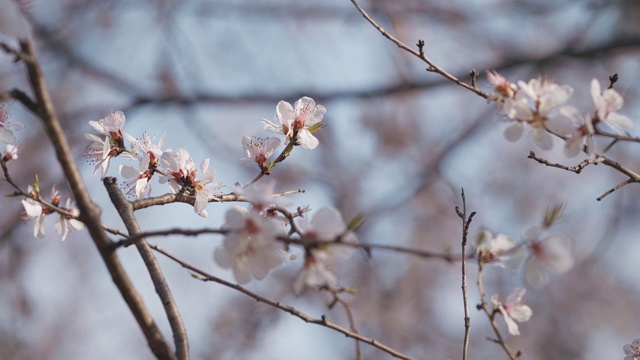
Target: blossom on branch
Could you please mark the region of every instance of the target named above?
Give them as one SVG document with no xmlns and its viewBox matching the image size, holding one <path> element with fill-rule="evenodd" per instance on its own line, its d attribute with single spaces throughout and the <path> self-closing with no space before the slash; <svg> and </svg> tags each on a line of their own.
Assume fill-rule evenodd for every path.
<svg viewBox="0 0 640 360">
<path fill-rule="evenodd" d="M 303 148 L 311 150 L 316 148 L 319 142 L 312 133 L 316 131 L 326 111 L 325 107 L 321 105 L 316 105 L 314 100 L 309 97 L 303 97 L 295 102 L 294 106 L 287 102 L 281 100 L 277 105 L 276 110 L 275 123 L 265 119 L 261 120 L 264 125 L 265 130 L 285 135 L 285 144 L 293 139 Z"/>
<path fill-rule="evenodd" d="M 202 178 L 196 180 L 198 173 L 196 167 L 187 150 L 180 148 L 176 151 L 169 149 L 163 152 L 161 159 L 163 168 L 169 172 L 169 175 L 159 178 L 160 183 L 168 182 L 173 193 L 181 192 L 195 197 L 194 210 L 197 214 L 203 217 L 209 216 L 205 208 L 207 207 L 208 201 L 218 194 L 214 191 L 224 186 L 222 183 L 213 183 L 216 173 L 213 168 L 209 169 L 209 159 L 206 159 L 202 162 L 200 167 L 203 174 Z"/>
<path fill-rule="evenodd" d="M 509 333 L 514 336 L 520 335 L 519 329 L 516 322 L 528 322 L 532 315 L 532 311 L 530 307 L 524 303 L 522 299 L 526 291 L 524 288 L 516 288 L 507 298 L 505 305 L 501 303 L 497 294 L 493 295 L 491 299 L 494 309 L 498 309 L 503 316 L 508 328 Z"/>
<path fill-rule="evenodd" d="M 159 164 L 159 160 L 163 152 L 161 148 L 164 142 L 164 134 L 160 138 L 158 144 L 153 144 L 152 139 L 145 132 L 140 140 L 134 138 L 126 134 L 132 144 L 132 157 L 139 160 L 139 168 L 126 165 L 120 165 L 119 169 L 121 176 L 127 179 L 124 183 L 125 188 L 130 189 L 126 192 L 128 196 L 135 191 L 136 197 L 140 199 L 149 196 L 151 191 L 151 180 L 153 176 L 157 172 Z"/>
<path fill-rule="evenodd" d="M 514 84 L 506 80 L 507 79 L 495 71 L 486 71 L 486 76 L 490 84 L 494 86 L 494 91 L 487 99 L 488 103 L 494 101 L 496 104 L 496 110 L 500 110 L 505 99 L 513 98 L 518 90 L 518 87 Z"/>
<path fill-rule="evenodd" d="M 487 230 L 482 230 L 478 237 L 476 244 L 476 254 L 483 264 L 493 265 L 501 267 L 505 267 L 505 261 L 511 257 L 511 252 L 515 246 L 514 240 L 503 234 L 499 234 L 494 237 L 492 233 Z"/>
<path fill-rule="evenodd" d="M 266 181 L 264 182 L 259 182 L 246 187 L 239 187 L 235 190 L 237 194 L 245 196 L 248 202 L 252 204 L 254 209 L 259 212 L 273 206 L 280 207 L 285 206 L 290 202 L 282 196 L 274 196 L 274 190 L 276 185 L 275 181 Z"/>
<path fill-rule="evenodd" d="M 124 137 L 122 129 L 125 123 L 125 117 L 123 113 L 119 111 L 114 113 L 111 113 L 101 120 L 88 122 L 99 134 L 106 136 L 104 139 L 93 134 L 84 134 L 87 139 L 93 141 L 93 144 L 87 147 L 87 153 L 85 156 L 91 164 L 96 164 L 94 171 L 94 175 L 97 173 L 98 169 L 102 169 L 102 176 L 104 177 L 108 170 L 110 159 L 118 156 L 127 150 L 124 144 Z"/>
<path fill-rule="evenodd" d="M 11 144 L 7 144 L 5 148 L 5 154 L 2 159 L 6 162 L 12 160 L 18 159 L 18 154 L 19 150 L 16 146 Z"/>
<path fill-rule="evenodd" d="M 262 138 L 245 136 L 242 140 L 243 149 L 245 153 L 245 157 L 238 160 L 239 164 L 243 165 L 252 161 L 256 162 L 262 171 L 266 171 L 268 158 L 273 154 L 274 150 L 281 145 L 281 139 L 273 137 Z"/>
<path fill-rule="evenodd" d="M 624 360 L 640 360 L 640 339 L 636 339 L 630 344 L 628 344 L 624 345 L 623 350 L 626 356 L 625 356 Z"/>
<path fill-rule="evenodd" d="M 584 146 L 586 146 L 586 150 L 590 160 L 595 161 L 595 142 L 593 136 L 595 133 L 592 117 L 586 115 L 583 117 L 578 116 L 578 111 L 574 107 L 566 106 L 559 111 L 574 123 L 574 129 L 567 137 L 564 150 L 565 154 L 569 157 L 575 157 L 582 151 Z"/>
<path fill-rule="evenodd" d="M 591 83 L 591 93 L 595 108 L 594 124 L 601 122 L 606 124 L 615 131 L 621 134 L 624 133 L 624 129 L 630 129 L 633 127 L 633 123 L 628 117 L 618 114 L 617 111 L 621 109 L 624 104 L 624 100 L 618 92 L 611 88 L 607 89 L 602 92 L 600 85 L 597 79 L 593 79 Z"/>
<path fill-rule="evenodd" d="M 567 125 L 562 118 L 551 115 L 555 110 L 569 99 L 573 93 L 573 89 L 567 85 L 562 86 L 554 83 L 547 79 L 535 78 L 526 83 L 522 81 L 518 82 L 520 89 L 513 98 L 505 99 L 504 106 L 507 117 L 516 123 L 506 129 L 505 134 L 506 138 L 511 141 L 516 141 L 520 139 L 523 133 L 525 124 L 529 125 L 532 136 L 536 145 L 542 149 L 547 150 L 552 148 L 553 142 L 550 131 L 563 136 L 567 131 Z"/>
<path fill-rule="evenodd" d="M 35 219 L 36 221 L 34 228 L 34 237 L 44 237 L 45 234 L 44 229 L 44 218 L 48 213 L 42 205 L 38 202 L 30 198 L 21 201 L 23 205 L 25 212 L 23 219 L 28 220 Z M 37 197 L 38 195 L 30 185 L 27 190 L 32 195 Z M 53 188 L 52 193 L 53 195 Z"/>
<path fill-rule="evenodd" d="M 59 216 L 55 224 L 55 228 L 58 234 L 62 235 L 62 241 L 64 241 L 68 235 L 71 230 L 80 230 L 84 228 L 84 224 L 76 219 L 63 214 L 59 214 Z M 76 218 L 79 214 L 79 210 L 71 208 L 71 200 L 67 198 L 66 206 L 61 209 L 71 212 Z"/>
<path fill-rule="evenodd" d="M 260 280 L 267 276 L 270 272 L 281 264 L 285 258 L 282 243 L 276 241 L 277 237 L 286 235 L 281 226 L 276 222 L 259 214 L 259 212 L 240 207 L 234 207 L 227 212 L 221 229 L 228 231 L 221 246 L 217 247 L 214 252 L 214 258 L 217 264 L 224 268 L 232 268 L 235 279 L 240 284 L 246 284 L 254 278 Z"/>
<path fill-rule="evenodd" d="M 24 220 L 35 219 L 34 232 L 34 237 L 42 237 L 45 235 L 44 228 L 44 220 L 45 216 L 57 212 L 51 207 L 43 204 L 31 198 L 30 198 L 21 201 L 25 210 Z M 65 214 L 60 214 L 55 226 L 56 230 L 62 237 L 62 241 L 64 241 L 72 229 L 80 230 L 85 227 L 83 223 Z M 71 207 L 71 200 L 67 198 L 66 207 L 59 207 L 61 199 L 59 193 L 54 186 L 51 191 L 50 198 L 51 205 L 70 213 L 76 218 L 79 214 L 78 210 Z M 31 196 L 39 199 L 41 195 L 32 186 L 28 186 L 28 191 Z"/>
<path fill-rule="evenodd" d="M 8 104 L 0 105 L 0 141 L 9 144 L 15 144 L 16 138 L 12 131 L 18 131 L 23 129 L 24 125 L 19 123 L 15 123 L 10 120 L 10 108 Z"/>
<path fill-rule="evenodd" d="M 358 239 L 354 233 L 348 229 L 341 215 L 335 208 L 326 207 L 319 210 L 309 222 L 305 217 L 299 223 L 299 227 L 303 233 L 303 239 L 314 240 L 318 242 L 307 249 L 304 267 L 294 285 L 294 291 L 299 294 L 307 287 L 316 288 L 325 287 L 334 288 L 338 287 L 338 280 L 335 274 L 330 271 L 331 267 L 351 256 L 355 249 L 353 246 L 343 244 L 358 245 Z"/>
</svg>

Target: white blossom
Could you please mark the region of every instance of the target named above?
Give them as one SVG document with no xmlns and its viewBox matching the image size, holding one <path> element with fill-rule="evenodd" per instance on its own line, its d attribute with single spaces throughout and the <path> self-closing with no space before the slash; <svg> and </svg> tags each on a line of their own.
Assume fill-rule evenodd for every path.
<svg viewBox="0 0 640 360">
<path fill-rule="evenodd" d="M 506 304 L 502 304 L 499 299 L 497 294 L 492 296 L 492 302 L 495 308 L 497 308 L 503 316 L 508 328 L 509 333 L 514 336 L 520 335 L 519 329 L 516 322 L 528 322 L 532 315 L 532 311 L 530 307 L 526 305 L 522 299 L 526 291 L 524 288 L 516 288 L 507 298 Z"/>
<path fill-rule="evenodd" d="M 214 258 L 217 264 L 225 268 L 231 268 L 237 283 L 246 284 L 254 278 L 260 280 L 267 276 L 270 272 L 281 264 L 285 258 L 281 243 L 276 240 L 277 237 L 285 235 L 280 225 L 276 222 L 259 214 L 255 211 L 240 207 L 235 207 L 226 212 L 225 222 L 220 228 L 228 231 L 221 246 L 217 247 L 214 252 Z"/>
<path fill-rule="evenodd" d="M 295 134 L 297 134 L 297 141 L 302 148 L 309 149 L 314 149 L 318 146 L 318 141 L 308 129 L 321 122 L 326 110 L 324 106 L 320 105 L 316 105 L 314 100 L 309 97 L 302 97 L 292 107 L 290 103 L 281 100 L 276 107 L 276 112 L 275 123 L 262 118 L 264 129 L 272 132 L 284 134 L 286 144 L 290 141 Z"/>
<path fill-rule="evenodd" d="M 334 288 L 338 286 L 337 276 L 330 271 L 332 266 L 350 257 L 355 249 L 353 246 L 343 244 L 358 245 L 358 239 L 354 233 L 348 230 L 341 214 L 335 209 L 328 206 L 319 210 L 309 222 L 305 217 L 300 221 L 298 225 L 305 238 L 327 243 L 310 248 L 305 257 L 305 264 L 294 285 L 294 292 L 301 293 L 306 287 L 317 288 L 324 286 Z"/>
</svg>

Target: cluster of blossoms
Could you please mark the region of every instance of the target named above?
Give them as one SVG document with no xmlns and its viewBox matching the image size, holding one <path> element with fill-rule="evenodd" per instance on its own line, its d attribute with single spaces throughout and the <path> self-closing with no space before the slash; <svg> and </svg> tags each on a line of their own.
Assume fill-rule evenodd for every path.
<svg viewBox="0 0 640 360">
<path fill-rule="evenodd" d="M 353 251 L 358 240 L 354 233 L 348 229 L 340 213 L 332 208 L 321 208 L 310 221 L 303 217 L 297 224 L 291 224 L 288 219 L 278 215 L 278 209 L 283 209 L 286 204 L 282 198 L 274 195 L 275 182 L 262 182 L 236 188 L 235 193 L 242 196 L 251 204 L 251 208 L 237 206 L 227 211 L 221 230 L 225 232 L 223 243 L 214 250 L 214 261 L 222 267 L 232 269 L 236 281 L 243 285 L 254 279 L 262 279 L 288 259 L 292 260 L 296 257 L 285 251 L 285 242 L 294 231 L 286 232 L 287 226 L 295 227 L 306 247 L 305 264 L 293 287 L 298 294 L 306 288 L 338 288 L 338 279 L 331 269 L 336 263 L 347 258 Z M 146 134 L 137 139 L 124 132 L 125 116 L 122 112 L 112 112 L 101 120 L 88 122 L 100 135 L 86 134 L 86 138 L 93 142 L 87 149 L 86 158 L 95 165 L 94 175 L 101 169 L 103 178 L 107 174 L 111 159 L 120 156 L 124 159 L 138 161 L 138 166 L 120 165 L 119 170 L 129 194 L 141 198 L 150 196 L 152 179 L 157 173 L 159 183 L 168 184 L 171 192 L 194 197 L 194 210 L 199 216 L 207 217 L 206 205 L 217 196 L 216 190 L 222 187 L 222 183 L 213 183 L 217 173 L 209 165 L 209 159 L 205 159 L 198 168 L 186 149 L 163 149 L 164 135 L 156 142 Z M 239 160 L 240 165 L 255 162 L 263 174 L 269 174 L 274 165 L 285 158 L 294 146 L 298 145 L 305 149 L 315 149 L 320 142 L 313 134 L 324 126 L 321 122 L 327 109 L 308 97 L 303 97 L 292 105 L 284 100 L 278 103 L 273 122 L 263 119 L 264 130 L 284 135 L 284 141 L 277 137 L 243 137 L 242 144 L 245 156 Z M 285 142 L 286 150 L 276 160 L 269 162 L 273 152 Z M 303 216 L 309 210 L 301 210 L 298 215 Z M 129 148 L 125 144 L 125 139 L 130 142 Z"/>
<path fill-rule="evenodd" d="M 215 169 L 209 168 L 209 159 L 205 159 L 200 166 L 202 177 L 198 178 L 198 170 L 187 150 L 180 148 L 175 151 L 171 149 L 162 150 L 164 135 L 159 138 L 158 143 L 153 143 L 154 139 L 145 134 L 138 140 L 122 130 L 125 124 L 125 115 L 120 111 L 110 114 L 98 121 L 88 122 L 102 137 L 91 134 L 86 134 L 86 138 L 94 142 L 88 147 L 86 156 L 90 163 L 95 164 L 94 175 L 101 168 L 103 178 L 108 170 L 111 159 L 121 155 L 124 159 L 138 161 L 138 168 L 127 165 L 120 165 L 119 170 L 122 177 L 126 179 L 124 185 L 128 190 L 127 195 L 135 194 L 137 198 L 149 197 L 151 190 L 151 180 L 155 174 L 159 174 L 159 183 L 168 183 L 172 193 L 180 193 L 194 197 L 194 209 L 197 214 L 203 217 L 207 217 L 206 207 L 209 201 L 216 196 L 215 190 L 221 188 L 224 184 L 212 182 L 216 175 Z M 131 143 L 129 149 L 125 145 L 125 138 Z"/>
<path fill-rule="evenodd" d="M 28 220 L 34 219 L 36 222 L 34 226 L 34 236 L 41 237 L 45 236 L 44 225 L 44 219 L 47 215 L 56 214 L 58 215 L 55 225 L 55 229 L 61 236 L 64 242 L 72 228 L 78 230 L 83 228 L 84 224 L 76 219 L 79 214 L 78 210 L 72 208 L 71 199 L 67 199 L 65 206 L 60 206 L 61 200 L 59 193 L 54 186 L 51 190 L 49 203 L 45 202 L 41 197 L 37 177 L 34 186 L 29 186 L 27 190 L 29 197 L 23 200 L 22 203 L 24 208 L 23 219 Z M 4 168 L 9 161 L 18 159 L 18 148 L 16 145 L 17 140 L 13 132 L 24 129 L 23 124 L 13 122 L 10 118 L 10 108 L 8 104 L 2 104 L 0 107 L 0 142 L 5 142 L 5 152 L 1 158 Z"/>
<path fill-rule="evenodd" d="M 502 267 L 517 266 L 521 263 L 520 259 L 526 253 L 523 267 L 524 278 L 528 284 L 541 286 L 547 283 L 551 274 L 563 274 L 573 266 L 573 259 L 571 255 L 569 239 L 560 233 L 550 232 L 552 226 L 560 217 L 563 209 L 562 204 L 549 209 L 546 213 L 542 224 L 534 227 L 526 231 L 523 242 L 519 244 L 507 235 L 499 234 L 495 236 L 485 229 L 479 233 L 475 246 L 475 252 L 480 262 L 485 265 Z M 532 314 L 531 309 L 521 301 L 524 294 L 524 289 L 516 289 L 508 298 L 506 304 L 501 304 L 496 294 L 492 298 L 494 309 L 502 314 L 508 326 L 509 333 L 513 335 L 519 335 L 518 327 L 514 320 L 520 322 L 528 321 Z"/>
<path fill-rule="evenodd" d="M 252 205 L 251 209 L 236 207 L 227 212 L 222 229 L 227 232 L 223 244 L 214 250 L 214 258 L 217 264 L 224 268 L 232 268 L 235 279 L 242 284 L 250 282 L 253 278 L 262 279 L 287 259 L 293 260 L 297 257 L 285 251 L 284 241 L 287 237 L 286 227 L 289 219 L 277 216 L 277 209 L 286 205 L 283 199 L 274 196 L 275 182 L 253 184 L 244 188 L 238 188 L 236 193 L 243 195 Z M 294 291 L 299 294 L 307 288 L 329 288 L 334 289 L 338 287 L 338 277 L 330 270 L 333 266 L 351 255 L 358 240 L 354 233 L 348 229 L 340 213 L 334 208 L 327 207 L 319 210 L 310 221 L 303 217 L 296 226 L 303 241 L 307 242 L 304 267 L 298 276 L 294 286 Z M 315 100 L 304 96 L 293 105 L 282 100 L 278 103 L 274 122 L 263 119 L 264 129 L 284 135 L 284 142 L 289 149 L 295 145 L 311 150 L 316 148 L 319 143 L 313 133 L 322 128 L 322 119 L 326 110 L 324 106 L 315 104 Z M 279 138 L 271 137 L 263 138 L 246 136 L 241 140 L 246 156 L 239 160 L 240 164 L 255 162 L 263 173 L 268 174 L 270 170 L 280 158 L 269 164 L 268 160 L 273 153 L 283 143 Z M 300 212 L 303 216 L 309 209 Z"/>
<path fill-rule="evenodd" d="M 495 71 L 487 71 L 487 79 L 494 87 L 494 93 L 489 96 L 488 101 L 494 101 L 497 108 L 503 108 L 508 121 L 514 123 L 504 131 L 506 138 L 511 141 L 516 141 L 521 138 L 526 124 L 529 128 L 536 145 L 542 149 L 547 150 L 552 148 L 553 142 L 552 133 L 566 140 L 564 151 L 568 157 L 575 157 L 585 148 L 590 160 L 595 160 L 595 143 L 593 138 L 599 131 L 597 126 L 601 123 L 608 125 L 612 130 L 619 134 L 624 134 L 624 131 L 633 127 L 633 122 L 627 117 L 617 113 L 622 107 L 624 103 L 622 96 L 611 87 L 602 91 L 600 84 L 596 78 L 592 80 L 590 90 L 595 109 L 591 115 L 587 114 L 581 115 L 577 109 L 566 104 L 574 92 L 573 88 L 567 85 L 559 85 L 546 78 L 538 78 L 532 79 L 527 83 L 523 81 L 518 81 L 517 85 L 510 82 Z"/>
<path fill-rule="evenodd" d="M 60 206 L 61 198 L 58 191 L 53 186 L 50 195 L 50 205 L 44 204 L 41 198 L 38 187 L 29 186 L 28 191 L 31 197 L 21 201 L 25 211 L 24 218 L 28 220 L 35 219 L 36 221 L 34 228 L 34 236 L 41 237 L 45 236 L 44 227 L 44 218 L 48 215 L 57 213 L 58 217 L 55 224 L 55 229 L 61 236 L 63 242 L 72 229 L 80 230 L 84 228 L 84 224 L 76 219 L 79 214 L 78 210 L 72 208 L 71 199 L 68 198 L 64 207 Z M 59 212 L 55 209 L 63 211 Z M 39 201 L 33 200 L 38 199 Z"/>
</svg>

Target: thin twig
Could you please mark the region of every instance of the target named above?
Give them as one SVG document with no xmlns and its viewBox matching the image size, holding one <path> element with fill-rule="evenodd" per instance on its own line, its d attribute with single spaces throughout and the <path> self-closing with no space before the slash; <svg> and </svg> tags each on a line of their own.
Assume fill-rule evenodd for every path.
<svg viewBox="0 0 640 360">
<path fill-rule="evenodd" d="M 470 321 L 468 300 L 466 268 L 466 261 L 462 261 L 462 284 L 461 286 L 463 295 L 464 315 L 465 313 L 464 321 L 465 335 L 464 333 L 463 356 L 463 360 L 467 360 L 470 335 Z M 462 219 L 462 258 L 464 259 L 466 255 L 467 242 L 469 229 L 471 222 L 476 213 L 477 212 L 472 212 L 467 218 L 466 202 L 464 190 L 463 188 L 461 191 L 462 204 L 463 208 L 461 212 L 458 206 L 455 208 L 457 215 Z"/>
<path fill-rule="evenodd" d="M 391 35 L 370 17 L 366 11 L 358 4 L 356 0 L 351 0 L 351 1 L 364 18 L 372 25 L 385 37 L 402 49 L 417 57 L 429 65 L 427 71 L 438 73 L 445 78 L 469 90 L 486 99 L 490 96 L 476 87 L 465 83 L 438 66 L 425 55 L 424 50 L 424 41 L 420 40 L 418 44 L 418 51 L 413 49 Z"/>
<path fill-rule="evenodd" d="M 601 201 L 602 200 L 607 196 L 617 190 L 626 185 L 630 183 L 637 182 L 639 182 L 637 180 L 630 178 L 622 182 L 613 188 L 612 188 L 599 197 L 598 196 L 597 201 Z"/>
<path fill-rule="evenodd" d="M 241 286 L 225 281 L 183 261 L 159 247 L 154 245 L 150 245 L 152 249 L 164 255 L 197 275 L 192 274 L 193 277 L 202 281 L 212 281 L 240 292 L 258 301 L 279 309 L 295 316 L 308 323 L 319 325 L 332 329 L 349 337 L 363 342 L 373 346 L 397 358 L 409 360 L 410 357 L 381 343 L 377 340 L 366 337 L 342 327 L 327 320 L 324 315 L 319 319 L 313 317 L 289 305 L 274 301 L 252 292 Z"/>
<path fill-rule="evenodd" d="M 579 174 L 581 173 L 583 169 L 592 164 L 596 164 L 604 161 L 604 158 L 598 157 L 593 161 L 586 159 L 575 166 L 571 167 L 566 166 L 558 163 L 552 163 L 546 160 L 536 156 L 536 154 L 531 150 L 529 155 L 527 158 L 535 160 L 539 163 L 547 166 L 561 169 Z"/>
</svg>

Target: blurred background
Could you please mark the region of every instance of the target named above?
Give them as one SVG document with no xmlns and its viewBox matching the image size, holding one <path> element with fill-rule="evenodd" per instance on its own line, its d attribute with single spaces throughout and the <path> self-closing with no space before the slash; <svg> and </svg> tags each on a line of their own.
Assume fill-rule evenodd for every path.
<svg viewBox="0 0 640 360">
<path fill-rule="evenodd" d="M 524 359 L 623 359 L 622 346 L 640 336 L 640 290 L 637 271 L 640 257 L 638 187 L 633 183 L 599 201 L 595 199 L 626 178 L 604 165 L 587 167 L 580 175 L 544 166 L 526 158 L 531 149 L 548 160 L 574 166 L 584 158 L 566 159 L 558 139 L 552 152 L 536 149 L 529 138 L 513 144 L 505 140 L 501 114 L 481 98 L 425 70 L 426 65 L 396 47 L 368 24 L 349 1 L 267 1 L 89 0 L 27 1 L 0 0 L 2 40 L 15 45 L 6 28 L 21 31 L 19 16 L 28 19 L 56 109 L 106 225 L 123 229 L 92 166 L 83 159 L 89 120 L 101 119 L 110 111 L 123 110 L 128 120 L 124 130 L 134 136 L 166 134 L 165 148 L 186 147 L 198 164 L 207 157 L 230 192 L 236 182 L 247 184 L 259 171 L 256 166 L 236 164 L 243 155 L 241 140 L 246 135 L 266 136 L 259 119 L 272 117 L 278 101 L 310 96 L 327 108 L 319 146 L 314 152 L 298 148 L 272 173 L 279 191 L 304 188 L 307 193 L 289 196 L 292 209 L 309 204 L 313 212 L 328 204 L 337 207 L 347 220 L 362 212 L 368 219 L 358 233 L 361 242 L 404 246 L 445 253 L 460 254 L 461 225 L 454 209 L 464 187 L 469 211 L 478 211 L 471 226 L 472 239 L 482 226 L 521 241 L 526 230 L 540 222 L 547 206 L 566 201 L 566 213 L 555 229 L 571 238 L 575 265 L 568 273 L 553 277 L 547 286 L 535 288 L 523 282 L 521 269 L 488 268 L 484 275 L 486 293 L 507 296 L 515 286 L 528 287 L 525 299 L 535 315 L 520 327 L 521 337 L 508 336 L 502 318 L 497 319 L 510 347 L 524 351 Z M 588 87 L 593 77 L 606 86 L 609 74 L 620 74 L 616 88 L 627 101 L 621 113 L 638 121 L 640 33 L 640 3 L 632 0 L 606 1 L 477 0 L 471 1 L 363 0 L 360 4 L 389 32 L 411 46 L 423 38 L 427 56 L 451 73 L 466 80 L 471 70 L 497 69 L 513 82 L 542 75 L 576 89 L 570 103 L 586 112 L 594 111 Z M 33 222 L 23 222 L 19 199 L 4 199 L 0 216 L 0 359 L 153 359 L 139 328 L 114 285 L 86 232 L 75 232 L 63 243 L 55 232 L 52 219 L 46 219 L 45 239 L 33 238 Z M 460 264 L 374 250 L 371 257 L 360 251 L 336 270 L 343 284 L 358 287 L 358 294 L 349 298 L 359 332 L 418 359 L 461 359 L 464 328 Z M 355 359 L 354 342 L 328 329 L 310 324 L 216 284 L 198 282 L 174 262 L 158 256 L 187 328 L 193 359 Z M 26 188 L 38 174 L 44 195 L 55 184 L 65 199 L 70 193 L 38 121 L 18 104 L 12 104 L 12 120 L 26 124 L 17 134 L 22 151 L 18 160 L 8 164 L 14 178 Z M 343 308 L 327 309 L 328 294 L 311 292 L 295 297 L 291 286 L 302 265 L 302 258 L 279 267 L 264 280 L 247 285 L 254 292 L 349 327 Z M 207 219 L 199 218 L 188 205 L 177 204 L 136 212 L 143 229 L 218 227 L 231 204 L 209 204 Z M 225 279 L 233 280 L 230 271 L 217 267 L 211 256 L 222 237 L 204 236 L 196 238 L 170 237 L 149 240 L 188 262 Z M 470 262 L 468 276 L 471 311 L 471 359 L 506 359 L 499 345 L 485 339 L 493 336 L 485 315 L 474 308 L 479 301 L 474 262 Z M 166 318 L 136 249 L 119 249 L 123 263 L 168 340 L 171 336 Z M 0 92 L 16 88 L 28 91 L 23 65 L 0 52 Z M 637 145 L 617 144 L 607 155 L 631 169 L 638 169 Z M 362 344 L 364 359 L 388 359 L 388 354 Z M 152 195 L 162 195 L 168 189 L 156 183 Z M 483 75 L 478 84 L 483 91 L 492 91 Z M 118 158 L 108 173 L 117 176 Z M 0 184 L 2 193 L 12 192 L 8 184 Z"/>
</svg>

